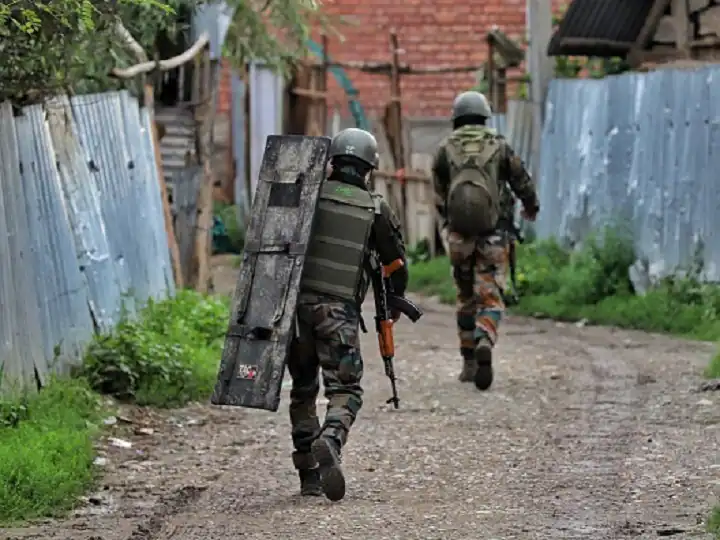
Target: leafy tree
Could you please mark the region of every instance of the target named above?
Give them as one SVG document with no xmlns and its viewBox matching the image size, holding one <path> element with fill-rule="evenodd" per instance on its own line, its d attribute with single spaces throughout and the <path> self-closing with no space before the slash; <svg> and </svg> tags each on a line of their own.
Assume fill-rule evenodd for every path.
<svg viewBox="0 0 720 540">
<path fill-rule="evenodd" d="M 126 83 L 112 78 L 109 73 L 113 67 L 122 67 L 138 62 L 129 44 L 129 35 L 152 59 L 158 51 L 159 38 L 172 41 L 187 29 L 188 15 L 202 2 L 198 0 L 170 0 L 166 2 L 155 0 L 12 0 L 0 3 L 0 101 L 10 99 L 18 102 L 35 101 L 60 92 L 82 93 L 112 89 Z M 283 69 L 302 51 L 302 45 L 309 35 L 311 24 L 318 19 L 323 23 L 316 0 L 227 0 L 228 7 L 235 11 L 226 41 L 226 51 L 232 61 L 240 65 L 250 58 L 261 60 Z"/>
</svg>

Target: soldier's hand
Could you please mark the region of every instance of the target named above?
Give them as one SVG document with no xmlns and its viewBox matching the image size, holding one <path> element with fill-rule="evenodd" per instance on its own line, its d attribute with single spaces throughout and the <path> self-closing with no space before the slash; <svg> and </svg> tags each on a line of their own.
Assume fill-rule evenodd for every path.
<svg viewBox="0 0 720 540">
<path fill-rule="evenodd" d="M 521 212 L 521 217 L 526 220 L 532 222 L 536 221 L 538 210 L 537 208 L 530 209 L 523 207 L 522 211 Z"/>
<path fill-rule="evenodd" d="M 397 322 L 401 317 L 402 316 L 402 312 L 398 310 L 393 310 L 390 310 L 390 315 L 393 322 Z"/>
</svg>

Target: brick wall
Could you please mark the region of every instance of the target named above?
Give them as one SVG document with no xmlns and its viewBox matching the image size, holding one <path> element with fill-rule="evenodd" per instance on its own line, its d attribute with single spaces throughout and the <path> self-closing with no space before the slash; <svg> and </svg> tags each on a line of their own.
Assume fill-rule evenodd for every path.
<svg viewBox="0 0 720 540">
<path fill-rule="evenodd" d="M 523 39 L 525 34 L 525 0 L 489 0 L 479 3 L 471 0 L 365 0 L 360 3 L 353 0 L 325 0 L 324 8 L 330 15 L 341 15 L 356 22 L 357 26 L 342 26 L 341 31 L 346 40 L 330 39 L 329 48 L 330 55 L 339 61 L 375 61 L 386 62 L 391 59 L 389 36 L 391 29 L 395 29 L 401 49 L 405 51 L 401 56 L 401 62 L 415 66 L 481 64 L 487 57 L 486 34 L 494 24 L 512 38 Z M 402 77 L 403 111 L 410 116 L 446 116 L 454 96 L 474 84 L 474 73 L 461 74 L 407 75 Z M 381 75 L 372 75 L 353 71 L 348 73 L 360 95 L 360 100 L 368 113 L 381 113 L 390 96 L 388 78 Z M 340 105 L 344 113 L 345 95 L 335 82 L 331 81 L 331 106 Z"/>
<path fill-rule="evenodd" d="M 486 0 L 480 3 L 469 0 L 333 0 L 323 0 L 323 9 L 330 16 L 342 16 L 352 24 L 337 26 L 345 39 L 341 41 L 334 36 L 329 39 L 329 51 L 332 58 L 339 61 L 364 61 L 387 62 L 391 59 L 389 34 L 391 29 L 395 29 L 401 49 L 405 50 L 400 62 L 414 66 L 445 65 L 478 65 L 485 61 L 487 54 L 486 34 L 495 24 L 513 39 L 524 40 L 526 0 Z M 454 96 L 473 85 L 474 73 L 461 74 L 408 75 L 402 76 L 403 111 L 409 116 L 447 117 Z M 361 103 L 369 114 L 381 114 L 390 97 L 388 77 L 381 75 L 373 75 L 349 69 L 348 74 L 359 93 Z M 328 105 L 331 111 L 336 106 L 344 117 L 348 114 L 345 93 L 330 76 L 329 88 L 330 96 Z M 220 107 L 228 107 L 228 97 L 222 92 Z M 556 7 L 565 3 L 561 0 L 552 0 Z"/>
</svg>

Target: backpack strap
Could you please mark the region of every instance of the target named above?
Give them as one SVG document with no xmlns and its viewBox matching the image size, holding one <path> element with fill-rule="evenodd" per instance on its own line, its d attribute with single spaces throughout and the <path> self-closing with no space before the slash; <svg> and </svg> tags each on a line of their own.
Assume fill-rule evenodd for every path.
<svg viewBox="0 0 720 540">
<path fill-rule="evenodd" d="M 487 132 L 478 137 L 474 137 L 468 140 L 464 140 L 460 137 L 451 136 L 446 145 L 446 150 L 450 164 L 455 169 L 455 173 L 466 168 L 483 168 L 497 153 L 500 149 L 500 145 L 497 140 L 494 132 Z"/>
</svg>

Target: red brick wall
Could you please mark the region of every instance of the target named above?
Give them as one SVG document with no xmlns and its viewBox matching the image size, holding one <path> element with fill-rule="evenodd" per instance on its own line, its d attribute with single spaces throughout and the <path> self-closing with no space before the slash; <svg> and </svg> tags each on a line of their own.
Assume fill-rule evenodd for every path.
<svg viewBox="0 0 720 540">
<path fill-rule="evenodd" d="M 330 38 L 329 51 L 331 57 L 340 61 L 373 61 L 386 62 L 391 60 L 389 31 L 395 28 L 400 48 L 406 51 L 401 56 L 401 62 L 413 66 L 481 64 L 487 57 L 486 34 L 495 24 L 512 38 L 523 39 L 525 34 L 525 0 L 487 0 L 480 2 L 468 0 L 373 0 L 324 0 L 324 10 L 329 14 L 352 18 L 358 25 L 341 27 L 345 42 Z M 474 73 L 456 74 L 408 75 L 402 76 L 403 111 L 410 116 L 447 116 L 455 94 L 469 88 L 474 82 Z M 347 73 L 360 93 L 361 102 L 368 113 L 381 113 L 390 96 L 388 77 L 352 71 Z M 331 105 L 345 105 L 346 98 L 341 89 L 331 80 Z"/>
<path fill-rule="evenodd" d="M 526 0 L 486 0 L 482 2 L 469 0 L 323 0 L 323 10 L 329 15 L 342 17 L 354 23 L 338 27 L 344 38 L 343 42 L 332 36 L 329 41 L 329 54 L 336 61 L 364 61 L 387 62 L 391 59 L 389 30 L 395 29 L 401 49 L 405 51 L 401 56 L 401 63 L 417 66 L 444 65 L 480 65 L 487 57 L 486 33 L 495 25 L 512 38 L 522 41 L 525 36 L 525 18 Z M 447 116 L 454 96 L 474 84 L 474 73 L 461 74 L 407 75 L 402 77 L 403 110 L 407 116 Z M 381 114 L 390 97 L 388 77 L 348 70 L 347 74 L 360 94 L 360 101 L 368 114 Z M 329 108 L 339 107 L 343 116 L 348 115 L 345 93 L 330 76 L 330 91 Z M 562 0 L 552 0 L 555 6 L 562 4 Z"/>
</svg>

